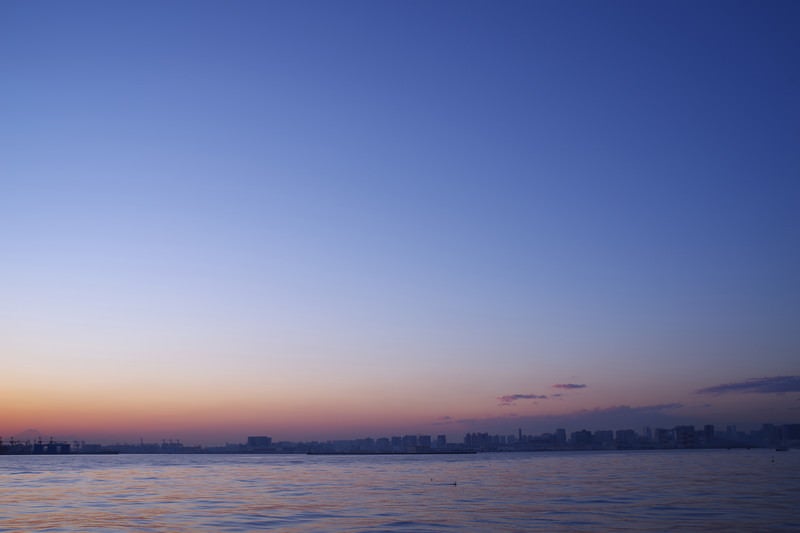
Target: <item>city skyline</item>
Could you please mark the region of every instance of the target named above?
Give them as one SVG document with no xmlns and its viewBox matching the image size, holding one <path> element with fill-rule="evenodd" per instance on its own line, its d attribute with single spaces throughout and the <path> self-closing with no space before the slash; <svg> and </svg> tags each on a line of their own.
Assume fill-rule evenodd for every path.
<svg viewBox="0 0 800 533">
<path fill-rule="evenodd" d="M 46 437 L 31 430 L 22 436 L 0 437 L 0 454 L 38 454 L 101 453 L 105 450 L 120 453 L 285 453 L 328 452 L 426 453 L 430 451 L 529 451 L 697 448 L 764 447 L 776 446 L 785 450 L 800 445 L 800 423 L 782 424 L 763 423 L 756 429 L 747 430 L 734 425 L 718 428 L 713 424 L 704 424 L 698 427 L 692 424 L 683 424 L 672 427 L 647 426 L 639 430 L 629 428 L 579 429 L 555 428 L 539 434 L 525 431 L 520 427 L 514 433 L 494 434 L 483 431 L 466 432 L 461 440 L 444 434 L 395 433 L 333 439 L 314 439 L 306 441 L 293 441 L 265 435 L 253 435 L 221 443 L 185 443 L 179 438 L 162 438 L 153 442 L 141 438 L 136 442 L 123 441 L 107 442 L 88 442 L 78 437 L 66 438 Z"/>
<path fill-rule="evenodd" d="M 641 427 L 645 425 L 794 423 L 800 410 L 800 40 L 798 2 L 255 2 L 30 2 L 10 0 L 0 4 L 0 275 L 0 436 L 29 430 L 107 440 L 169 437 L 211 443 L 267 431 L 293 440 L 397 432 L 455 435 L 520 427 Z"/>
</svg>

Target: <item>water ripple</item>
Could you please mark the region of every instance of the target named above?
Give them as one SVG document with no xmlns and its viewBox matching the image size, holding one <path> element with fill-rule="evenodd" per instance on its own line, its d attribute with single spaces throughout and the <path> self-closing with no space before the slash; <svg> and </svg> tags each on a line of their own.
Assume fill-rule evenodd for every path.
<svg viewBox="0 0 800 533">
<path fill-rule="evenodd" d="M 142 455 L 45 457 L 37 456 L 0 456 L 0 531 L 150 531 L 154 532 L 270 530 L 296 532 L 324 531 L 359 532 L 526 531 L 615 531 L 714 530 L 789 531 L 800 529 L 798 505 L 800 453 L 785 453 L 774 464 L 772 454 L 766 450 L 715 451 L 658 452 L 489 454 L 470 456 L 350 456 L 152 456 Z"/>
</svg>

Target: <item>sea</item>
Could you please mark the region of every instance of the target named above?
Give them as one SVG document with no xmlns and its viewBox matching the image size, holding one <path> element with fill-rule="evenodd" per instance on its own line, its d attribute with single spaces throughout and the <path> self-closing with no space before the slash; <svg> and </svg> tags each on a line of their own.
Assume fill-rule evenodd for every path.
<svg viewBox="0 0 800 533">
<path fill-rule="evenodd" d="M 688 531 L 800 531 L 800 451 L 751 450 L 693 450 L 491 453 L 468 455 L 383 455 L 361 456 L 282 455 L 118 455 L 0 456 L 0 532 L 48 531 L 227 532 L 267 531 L 308 532 Z"/>
</svg>

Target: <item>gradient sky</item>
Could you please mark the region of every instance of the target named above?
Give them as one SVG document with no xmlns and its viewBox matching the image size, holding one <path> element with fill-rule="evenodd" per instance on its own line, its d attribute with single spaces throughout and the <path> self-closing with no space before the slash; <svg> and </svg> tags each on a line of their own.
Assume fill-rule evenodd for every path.
<svg viewBox="0 0 800 533">
<path fill-rule="evenodd" d="M 264 433 L 278 440 L 417 433 L 501 432 L 622 428 L 679 423 L 800 422 L 800 5 L 792 1 L 341 2 L 5 1 L 0 6 L 0 435 L 12 436 L 33 428 L 47 435 L 101 439 L 175 438 L 212 444 Z"/>
</svg>

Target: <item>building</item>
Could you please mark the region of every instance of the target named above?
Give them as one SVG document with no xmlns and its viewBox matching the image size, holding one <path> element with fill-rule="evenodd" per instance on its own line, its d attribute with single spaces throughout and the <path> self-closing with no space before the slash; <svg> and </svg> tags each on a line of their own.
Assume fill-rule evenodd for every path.
<svg viewBox="0 0 800 533">
<path fill-rule="evenodd" d="M 674 429 L 676 448 L 693 448 L 697 447 L 697 437 L 694 426 L 684 425 L 682 426 L 676 426 Z"/>
<path fill-rule="evenodd" d="M 613 430 L 599 430 L 595 431 L 592 437 L 592 442 L 594 446 L 599 448 L 606 449 L 613 447 Z"/>
<path fill-rule="evenodd" d="M 418 444 L 418 435 L 405 435 L 402 439 L 402 445 L 403 451 L 416 451 Z"/>
<path fill-rule="evenodd" d="M 715 436 L 715 429 L 714 425 L 710 424 L 706 424 L 703 429 L 703 444 L 706 446 L 712 446 L 715 442 L 716 437 Z"/>
<path fill-rule="evenodd" d="M 248 436 L 247 441 L 246 448 L 250 451 L 263 451 L 267 449 L 271 446 L 272 442 L 271 437 L 267 436 Z"/>
<path fill-rule="evenodd" d="M 616 445 L 618 449 L 630 449 L 636 447 L 638 443 L 637 435 L 635 431 L 631 429 L 624 429 L 622 430 L 617 430 L 615 436 Z"/>
<path fill-rule="evenodd" d="M 592 435 L 590 431 L 584 429 L 579 431 L 573 432 L 571 435 L 571 442 L 574 447 L 579 448 L 590 448 L 592 441 Z"/>
<path fill-rule="evenodd" d="M 656 445 L 663 448 L 666 447 L 672 447 L 674 444 L 673 435 L 673 431 L 668 429 L 660 428 L 656 428 L 654 434 L 654 438 Z"/>
</svg>

